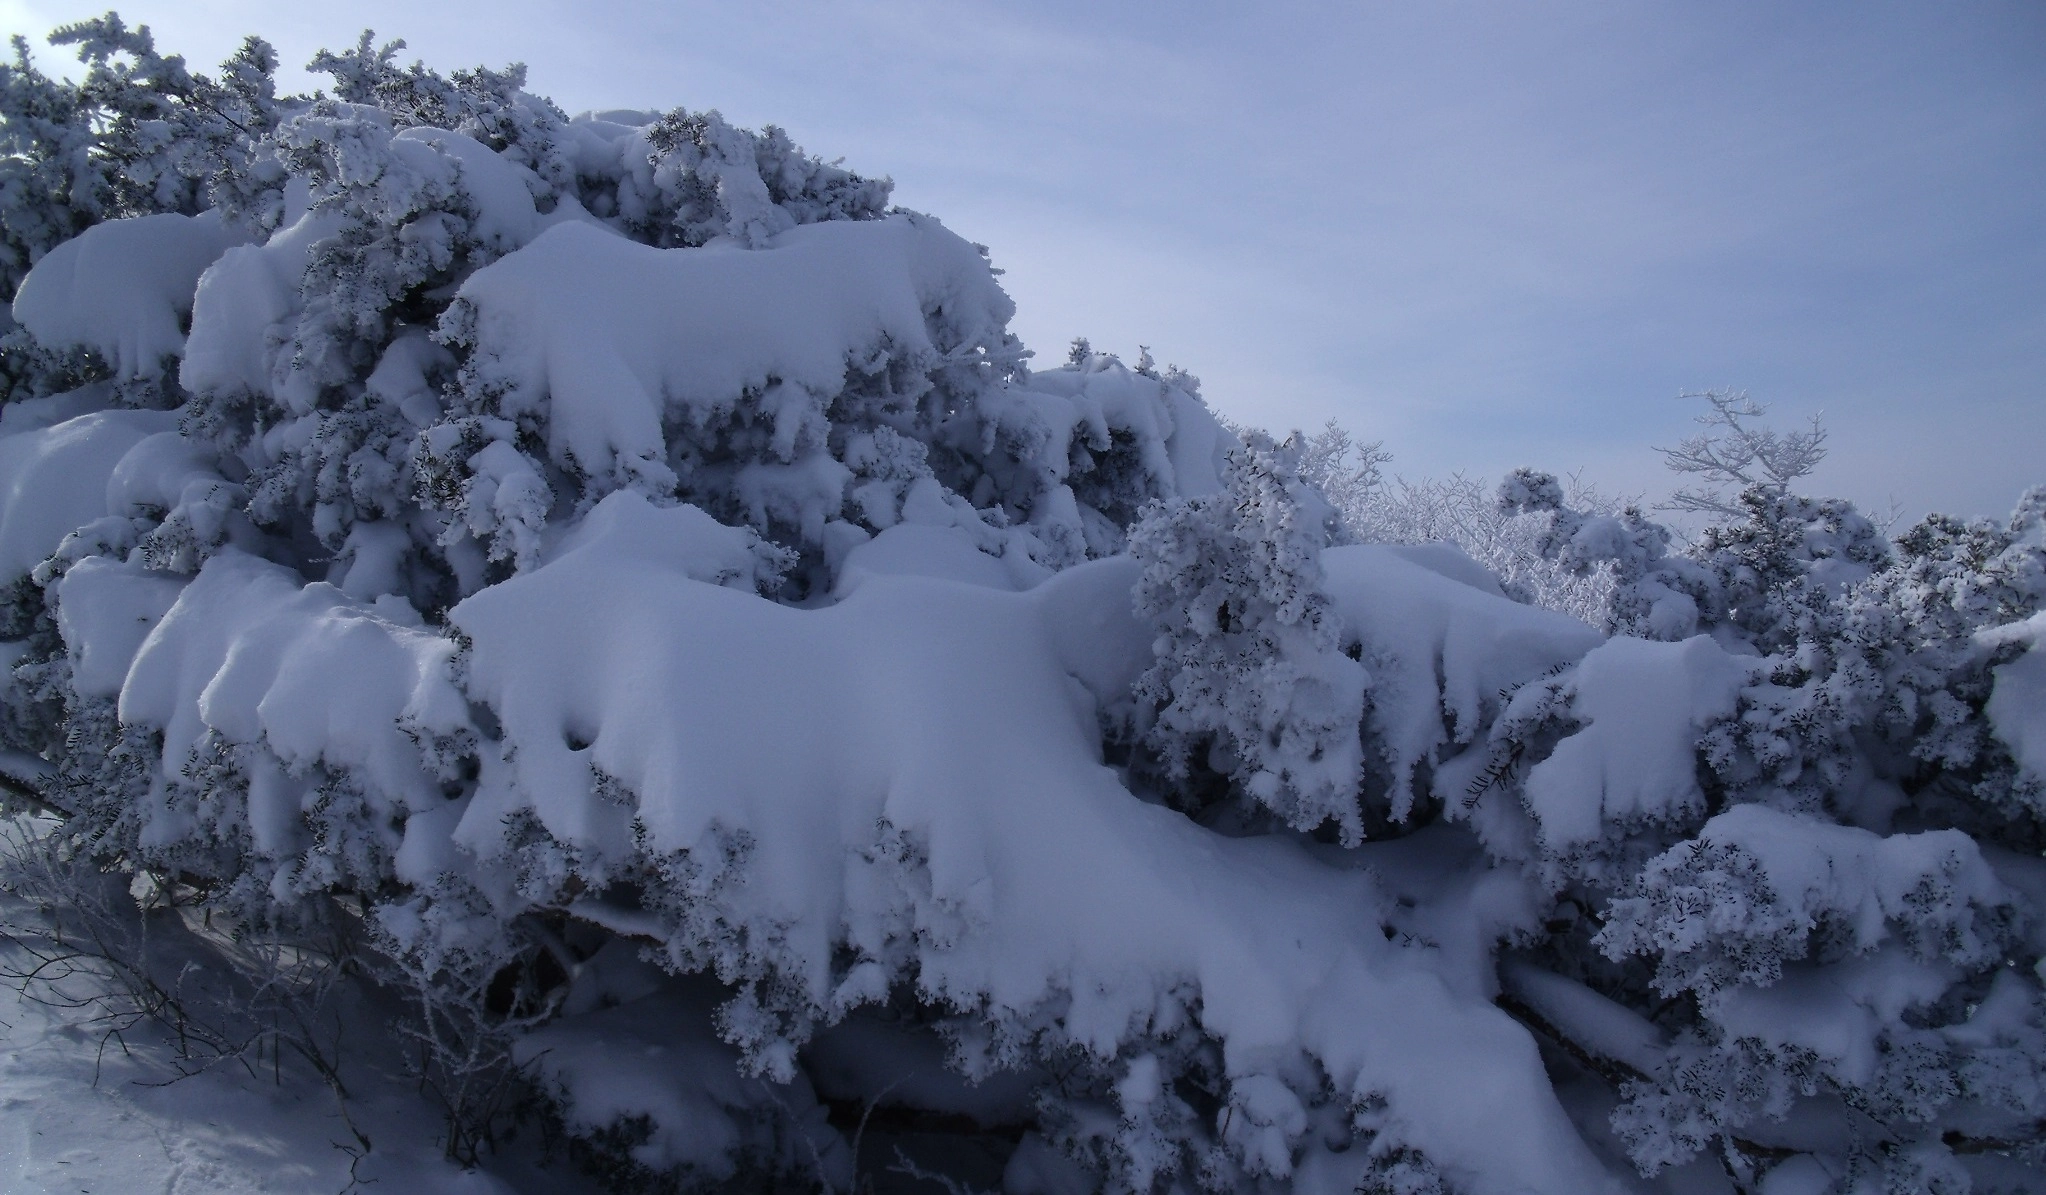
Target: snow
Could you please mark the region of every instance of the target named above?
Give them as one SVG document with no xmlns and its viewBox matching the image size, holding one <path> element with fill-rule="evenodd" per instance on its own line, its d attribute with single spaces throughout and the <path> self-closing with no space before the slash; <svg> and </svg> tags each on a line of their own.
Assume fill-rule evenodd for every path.
<svg viewBox="0 0 2046 1195">
<path fill-rule="evenodd" d="M 537 179 L 532 172 L 512 162 L 469 136 L 429 126 L 412 126 L 393 135 L 391 147 L 396 162 L 464 193 L 475 211 L 469 230 L 491 251 L 500 255 L 518 248 L 532 237 L 539 218 L 532 195 Z"/>
<path fill-rule="evenodd" d="M 271 392 L 273 381 L 289 374 L 290 320 L 300 308 L 300 290 L 314 244 L 340 229 L 338 216 L 323 213 L 303 215 L 260 245 L 231 247 L 199 278 L 191 302 L 191 333 L 180 368 L 180 385 L 194 394 L 242 395 Z M 310 409 L 310 397 L 279 384 L 278 397 L 301 411 Z"/>
<path fill-rule="evenodd" d="M 1613 901 L 1599 944 L 1614 958 L 1630 953 L 1660 955 L 1656 987 L 1667 994 L 1690 986 L 1708 1012 L 1767 1040 L 1787 1041 L 1854 1065 L 1851 1073 L 1865 1076 L 1868 1059 L 1840 1044 L 1854 1041 L 1871 1050 L 1874 1028 L 1942 991 L 1954 967 L 1978 967 L 2002 958 L 2014 896 L 1969 836 L 1955 829 L 1887 836 L 1747 803 L 1708 820 L 1698 836 L 1649 862 L 1638 884 L 1640 894 Z"/>
<path fill-rule="evenodd" d="M 1253 1100 L 1264 1077 L 1305 1049 L 1345 1093 L 1383 1092 L 1404 1111 L 1401 1132 L 1480 1191 L 1594 1191 L 1606 1182 L 1554 1102 L 1530 1039 L 1487 1004 L 1453 999 L 1438 977 L 1385 942 L 1370 911 L 1381 901 L 1368 875 L 1328 869 L 1280 840 L 1221 840 L 1173 813 L 1135 801 L 1099 761 L 1090 700 L 1056 661 L 1089 650 L 1088 627 L 1046 617 L 1067 585 L 1089 586 L 1118 563 L 1079 567 L 1022 594 L 913 577 L 871 577 L 839 605 L 803 612 L 693 580 L 675 558 L 623 535 L 591 534 L 535 569 L 466 599 L 450 616 L 470 640 L 469 694 L 493 708 L 505 737 L 455 835 L 482 860 L 501 854 L 512 815 L 529 809 L 555 838 L 591 857 L 621 859 L 632 848 L 631 817 L 647 853 L 719 858 L 725 841 L 746 841 L 744 882 L 713 888 L 717 920 L 746 935 L 752 960 L 723 957 L 728 980 L 769 969 L 828 1017 L 874 997 L 858 969 L 836 970 L 841 951 L 886 969 L 909 966 L 925 998 L 1026 1021 L 1057 1001 L 1064 1036 L 1100 1055 L 1176 1003 L 1179 984 L 1198 992 L 1201 1024 L 1223 1043 L 1232 1084 Z M 631 796 L 627 807 L 596 795 L 595 774 L 611 777 Z M 924 865 L 905 873 L 898 841 L 915 841 Z"/>
<path fill-rule="evenodd" d="M 250 824 L 258 851 L 277 858 L 293 849 L 290 775 L 315 764 L 357 772 L 416 812 L 406 826 L 407 873 L 420 878 L 454 859 L 425 836 L 448 833 L 487 860 L 512 810 L 529 806 L 562 841 L 620 860 L 633 848 L 618 809 L 593 791 L 597 771 L 628 789 L 650 853 L 702 847 L 721 836 L 748 836 L 747 883 L 720 894 L 733 925 L 783 925 L 772 961 L 832 1017 L 880 993 L 831 968 L 841 948 L 878 962 L 912 955 L 918 984 L 945 1001 L 1023 1020 L 1064 1001 L 1063 1033 L 1102 1055 L 1194 985 L 1204 1027 L 1224 1043 L 1242 1126 L 1252 1157 L 1281 1174 L 1304 1124 L 1276 1067 L 1304 1046 L 1344 1091 L 1388 1093 L 1415 1119 L 1402 1131 L 1483 1190 L 1592 1190 L 1598 1173 L 1559 1114 L 1526 1035 L 1480 1001 L 1454 998 L 1427 966 L 1385 944 L 1372 911 L 1383 902 L 1368 874 L 1327 869 L 1285 842 L 1220 840 L 1171 813 L 1135 801 L 1100 763 L 1093 730 L 1096 700 L 1122 695 L 1146 658 L 1143 629 L 1129 614 L 1130 561 L 1073 568 L 1029 591 L 874 571 L 838 606 L 798 612 L 750 595 L 755 540 L 688 507 L 656 508 L 624 492 L 607 499 L 532 572 L 470 598 L 452 616 L 470 640 L 468 691 L 494 708 L 506 745 L 465 810 L 440 798 L 405 727 L 451 732 L 468 723 L 448 668 L 454 644 L 229 547 L 188 582 L 103 559 L 80 562 L 60 583 L 58 609 L 90 692 L 119 687 L 122 720 L 164 729 L 165 773 L 174 775 L 207 733 L 273 752 L 285 773 L 250 783 Z M 626 1050 L 634 1035 L 625 1013 L 560 1033 L 593 1051 Z M 884 866 L 889 835 L 920 843 L 928 872 L 920 878 Z M 619 1108 L 684 1099 L 618 1082 Z M 1479 1090 L 1436 1078 L 1478 1068 L 1496 1077 Z M 662 1138 L 660 1160 L 685 1161 L 698 1146 Z M 1480 1140 L 1449 1127 L 1476 1119 L 1494 1127 Z M 1188 852 L 1207 861 L 1195 887 L 1183 869 Z"/>
<path fill-rule="evenodd" d="M 1986 645 L 2014 643 L 2027 645 L 2023 655 L 1994 669 L 1993 690 L 1984 710 L 1993 734 L 2010 749 L 2021 770 L 2035 784 L 2046 788 L 2046 612 L 1977 636 Z"/>
<path fill-rule="evenodd" d="M 0 406 L 0 437 L 11 436 L 51 426 L 76 417 L 104 410 L 114 405 L 111 385 L 104 383 L 92 383 L 77 389 L 39 397 L 20 398 Z"/>
<path fill-rule="evenodd" d="M 176 776 L 209 731 L 234 744 L 264 744 L 286 772 L 299 776 L 316 763 L 358 772 L 401 809 L 431 809 L 444 803 L 437 781 L 422 770 L 419 749 L 408 731 L 452 734 L 467 725 L 467 710 L 448 673 L 456 645 L 442 636 L 395 623 L 326 583 L 307 585 L 289 570 L 229 548 L 208 561 L 139 646 L 119 692 L 121 721 L 163 730 L 165 775 Z M 294 787 L 278 774 L 269 788 L 253 784 L 250 803 L 291 801 Z M 102 584 L 132 584 L 115 569 L 90 572 L 77 585 L 89 593 Z M 265 843 L 265 855 L 285 854 L 291 844 L 288 835 Z M 119 609 L 119 597 L 104 600 L 102 606 Z M 153 799 L 162 801 L 162 778 Z M 157 818 L 174 817 L 159 806 Z M 272 824 L 252 814 L 252 824 Z"/>
<path fill-rule="evenodd" d="M 164 358 L 179 356 L 186 346 L 180 319 L 193 311 L 194 289 L 203 271 L 240 239 L 213 212 L 194 216 L 156 214 L 102 223 L 49 251 L 22 282 L 13 301 L 13 318 L 46 348 L 84 347 L 98 353 L 120 379 L 154 377 Z"/>
<path fill-rule="evenodd" d="M 894 353 L 931 367 L 960 346 L 995 341 L 1013 310 L 975 248 L 928 218 L 898 214 L 885 220 L 823 223 L 791 229 L 756 251 L 714 246 L 698 250 L 659 250 L 640 245 L 581 223 L 562 223 L 466 280 L 458 296 L 472 308 L 477 373 L 496 393 L 504 417 L 536 416 L 547 403 L 547 447 L 552 461 L 617 485 L 639 476 L 672 487 L 662 430 L 663 419 L 703 421 L 754 391 L 772 408 L 771 393 L 781 388 L 825 402 L 843 390 L 848 367 Z M 792 459 L 807 403 L 792 403 L 775 428 L 785 461 Z"/>
<path fill-rule="evenodd" d="M 1019 588 L 1010 569 L 1004 567 L 1003 561 L 981 552 L 970 535 L 958 527 L 900 523 L 849 549 L 838 571 L 837 595 L 849 594 L 868 575 L 928 577 L 1005 590 Z"/>
<path fill-rule="evenodd" d="M 692 505 L 656 507 L 634 494 L 599 504 L 586 519 L 563 537 L 546 555 L 550 560 L 572 555 L 594 543 L 620 541 L 640 544 L 663 564 L 697 582 L 755 592 L 757 576 L 776 556 L 753 532 L 722 524 Z"/>
<path fill-rule="evenodd" d="M 167 512 L 186 505 L 203 504 L 227 485 L 214 468 L 215 457 L 211 453 L 173 428 L 147 437 L 122 456 L 107 480 L 107 514 L 137 517 L 152 512 Z"/>
<path fill-rule="evenodd" d="M 1497 1193 L 1618 1191 L 1628 1160 L 1665 1191 L 1742 1188 L 1782 1193 L 2037 1175 L 1969 1150 L 2040 1126 L 2046 878 L 2033 817 L 2046 804 L 2046 560 L 2036 493 L 2004 524 L 1930 521 L 1895 547 L 1843 503 L 1788 497 L 1684 554 L 1644 515 L 1569 511 L 1553 476 L 1519 471 L 1484 515 L 1507 585 L 1451 543 L 1327 546 L 1389 492 L 1342 429 L 1286 442 L 1222 424 L 1187 374 L 1090 350 L 1033 373 L 987 250 L 886 200 L 890 189 L 710 113 L 605 111 L 563 122 L 508 71 L 448 79 L 383 63 L 366 42 L 344 101 L 283 101 L 266 145 L 183 144 L 134 171 L 208 164 L 277 231 L 251 245 L 216 214 L 108 220 L 42 256 L 11 308 L 34 347 L 0 408 L 0 769 L 10 792 L 70 811 L 81 877 L 155 903 L 150 936 L 182 983 L 241 982 L 223 954 L 330 916 L 363 919 L 366 960 L 414 971 L 441 1000 L 517 992 L 509 1045 L 578 1149 L 705 1183 L 888 1190 L 873 1159 L 923 1118 L 979 1160 L 935 1182 L 1055 1195 L 1109 1188 Z M 574 1191 L 514 1145 L 466 1175 L 438 1157 L 436 1115 L 403 1073 L 400 1046 L 419 1018 L 365 979 L 334 1022 L 356 1116 L 379 1143 L 354 1167 L 313 1077 L 224 1066 L 161 1089 L 170 1040 L 140 1026 L 115 1054 L 46 1005 L 0 1007 L 0 1189 Z M 0 892 L 0 977 L 56 913 L 88 910 L 81 881 L 37 907 Z M 1402 487 L 1413 539 L 1472 515 L 1463 481 Z M 94 357 L 115 375 L 61 394 L 46 391 Z M 1512 600 L 1536 591 L 1622 636 Z"/>
<path fill-rule="evenodd" d="M 340 1072 L 351 1094 L 348 1116 L 375 1144 L 359 1164 L 337 1144 L 351 1142 L 348 1126 L 326 1085 L 287 1054 L 278 1071 L 226 1062 L 181 1079 L 176 1036 L 145 1023 L 104 1042 L 100 1030 L 75 1023 L 76 1013 L 0 989 L 0 1189 L 15 1195 L 156 1192 L 166 1195 L 296 1195 L 349 1188 L 352 1180 L 418 1195 L 597 1195 L 564 1166 L 542 1169 L 530 1151 L 510 1150 L 488 1170 L 464 1170 L 440 1157 L 437 1113 L 399 1071 L 399 1061 L 377 1023 L 390 1015 L 386 1008 L 341 1007 Z M 42 915 L 14 896 L 5 896 L 0 918 L 12 933 L 33 932 Z M 19 944 L 0 940 L 0 967 L 15 967 L 25 959 Z M 81 998 L 101 989 L 82 977 L 65 983 L 66 994 Z M 159 931 L 158 947 L 183 942 L 181 933 Z M 1 833 L 21 833 L 24 823 L 15 821 Z"/>
<path fill-rule="evenodd" d="M 1546 1021 L 1564 1031 L 1571 1040 L 1598 1056 L 1619 1062 L 1641 1075 L 1654 1073 L 1668 1045 L 1666 1035 L 1640 1014 L 1578 982 L 1524 962 L 1510 962 L 1501 966 L 1502 985 Z"/>
<path fill-rule="evenodd" d="M 1742 805 L 1716 816 L 1699 832 L 1698 841 L 1706 847 L 1731 847 L 1758 863 L 1769 889 L 1792 910 L 1787 927 L 1794 934 L 1817 928 L 1824 917 L 1834 947 L 1865 954 L 1904 929 L 1917 952 L 1930 958 L 1994 951 L 1988 924 L 1977 922 L 1978 912 L 2007 904 L 2012 897 L 1969 836 L 1955 829 L 1883 836 L 1859 828 L 1818 822 L 1759 805 Z"/>
<path fill-rule="evenodd" d="M 1143 471 L 1167 482 L 1166 493 L 1190 498 L 1221 490 L 1224 458 L 1237 441 L 1189 391 L 1152 374 L 1140 373 L 1114 358 L 1097 356 L 1078 366 L 1035 372 L 1009 401 L 989 403 L 986 411 L 1005 434 L 1027 436 L 1060 448 L 1072 441 L 1075 429 L 1085 430 L 1085 442 L 1097 449 L 1107 448 L 1114 432 L 1128 433 L 1140 450 Z M 1059 480 L 1067 477 L 1064 455 L 1054 451 L 1046 462 Z M 1043 400 L 1055 394 L 1066 402 L 1052 405 Z"/>
<path fill-rule="evenodd" d="M 137 650 L 181 595 L 187 578 L 147 571 L 127 562 L 92 556 L 75 564 L 56 585 L 58 630 L 70 647 L 74 685 L 82 695 L 112 699 L 119 695 Z"/>
<path fill-rule="evenodd" d="M 593 1134 L 627 1118 L 646 1117 L 651 1129 L 648 1139 L 630 1150 L 634 1160 L 657 1171 L 677 1170 L 696 1182 L 712 1184 L 731 1180 L 741 1164 L 764 1157 L 792 1168 L 818 1171 L 841 1184 L 851 1175 L 845 1144 L 825 1122 L 825 1113 L 806 1080 L 776 1085 L 744 1074 L 738 1052 L 709 1031 L 714 985 L 699 982 L 665 985 L 617 1006 L 583 1014 L 526 1035 L 516 1048 L 520 1061 L 531 1064 L 544 1081 L 574 1095 L 567 1103 L 571 1129 Z M 776 1140 L 776 1114 L 794 1111 L 800 1126 L 790 1140 Z"/>
<path fill-rule="evenodd" d="M 95 1036 L 65 1026 L 62 1015 L 8 999 L 0 1013 L 0 1172 L 0 1188 L 16 1195 L 75 1195 L 79 1192 L 162 1192 L 166 1195 L 286 1195 L 342 1189 L 349 1182 L 350 1158 L 331 1144 L 346 1132 L 323 1087 L 298 1082 L 285 1091 L 265 1091 L 269 1084 L 222 1070 L 162 1087 L 169 1074 L 135 1062 L 116 1045 L 100 1058 Z M 423 1195 L 503 1195 L 508 1186 L 433 1159 L 430 1133 L 421 1133 L 424 1109 L 409 1107 L 387 1090 L 364 1091 L 356 1115 L 370 1121 L 376 1139 L 393 1153 L 410 1152 L 409 1165 L 382 1165 L 368 1171 Z M 137 1053 L 168 1055 L 169 1049 L 148 1050 L 137 1040 Z M 380 1101 L 382 1115 L 365 1113 Z"/>
<path fill-rule="evenodd" d="M 1387 746 L 1398 789 L 1405 790 L 1417 764 L 1436 761 L 1448 746 L 1467 744 L 1498 712 L 1504 693 L 1558 665 L 1573 661 L 1601 643 L 1599 632 L 1566 615 L 1509 601 L 1486 571 L 1450 545 L 1396 546 L 1360 545 L 1328 549 L 1321 557 L 1328 591 L 1344 622 L 1366 642 L 1365 662 L 1373 674 L 1371 725 Z"/>
<path fill-rule="evenodd" d="M 1768 1172 L 1760 1187 L 1761 1195 L 1826 1195 L 1835 1189 L 1834 1177 L 1818 1159 L 1808 1154 L 1801 1154 L 1788 1159 Z"/>
<path fill-rule="evenodd" d="M 1871 1084 L 1882 1061 L 1880 1031 L 1907 1010 L 1932 1004 L 1952 981 L 1947 969 L 1909 957 L 1907 952 L 1892 949 L 1824 966 L 1792 965 L 1778 982 L 1763 988 L 1741 987 L 1719 995 L 1711 1016 L 1730 1036 L 1808 1052 L 1852 1084 Z"/>
<path fill-rule="evenodd" d="M 1752 663 L 1729 654 L 1709 636 L 1695 636 L 1673 644 L 1617 637 L 1590 651 L 1563 683 L 1573 717 L 1584 725 L 1529 772 L 1524 797 L 1546 848 L 1556 853 L 1597 839 L 1614 827 L 1675 818 L 1702 808 L 1703 797 L 1697 785 L 1694 749 L 1701 732 L 1714 721 L 1733 715 L 1738 693 L 1752 675 Z"/>
<path fill-rule="evenodd" d="M 1446 578 L 1499 597 L 1506 596 L 1497 577 L 1453 543 L 1445 540 L 1427 543 L 1381 545 L 1383 550 Z"/>
<path fill-rule="evenodd" d="M 109 514 L 109 486 L 129 452 L 153 436 L 176 428 L 178 416 L 169 412 L 114 410 L 80 415 L 53 425 L 0 437 L 0 586 L 17 581 L 54 552 L 67 533 Z M 115 497 L 126 499 L 132 491 L 124 482 Z"/>
</svg>

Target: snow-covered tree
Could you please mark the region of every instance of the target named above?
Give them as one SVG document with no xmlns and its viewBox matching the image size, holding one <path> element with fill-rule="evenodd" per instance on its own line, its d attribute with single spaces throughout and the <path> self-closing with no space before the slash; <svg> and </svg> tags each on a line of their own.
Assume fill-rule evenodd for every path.
<svg viewBox="0 0 2046 1195">
<path fill-rule="evenodd" d="M 1231 455 L 1222 491 L 1155 508 L 1136 526 L 1129 551 L 1144 571 L 1135 590 L 1137 614 L 1157 627 L 1156 660 L 1137 681 L 1137 694 L 1157 706 L 1142 731 L 1145 745 L 1159 756 L 1172 783 L 1194 789 L 1195 772 L 1228 777 L 1231 787 L 1302 831 L 1330 823 L 1347 846 L 1362 840 L 1363 720 L 1368 675 L 1357 661 L 1362 649 L 1343 629 L 1323 589 L 1319 557 L 1329 535 L 1325 504 L 1301 481 L 1292 451 L 1254 442 Z"/>
<path fill-rule="evenodd" d="M 1525 860 L 1572 911 L 1567 930 L 1534 951 L 1544 966 L 1632 1010 L 1608 1012 L 1545 970 L 1518 995 L 1557 1020 L 1550 1031 L 1605 1069 L 1624 1099 L 1612 1121 L 1636 1164 L 1651 1174 L 1710 1150 L 1740 1188 L 1808 1153 L 1839 1190 L 1970 1189 L 1965 1157 L 2036 1154 L 2041 1090 L 2038 894 L 2036 788 L 2019 762 L 2043 713 L 2018 714 L 2046 565 L 2029 495 L 2008 523 L 1929 519 L 1890 547 L 1846 504 L 1770 495 L 1758 486 L 1743 497 L 1746 523 L 1709 532 L 1690 557 L 1723 604 L 1697 637 L 1669 645 L 1615 638 L 1554 679 L 1522 690 L 1494 728 L 1494 757 L 1513 761 L 1486 774 L 1472 820 L 1496 853 Z M 1598 1044 L 1615 1030 L 1581 1018 L 1587 1009 L 1629 1030 L 1626 1050 Z"/>
<path fill-rule="evenodd" d="M 52 43 L 75 46 L 86 73 L 79 84 L 45 75 L 33 64 L 26 39 L 14 38 L 15 62 L 0 68 L 0 294 L 12 299 L 31 268 L 47 254 L 104 220 L 145 216 L 195 216 L 217 204 L 232 219 L 248 206 L 249 197 L 282 177 L 263 157 L 262 139 L 282 115 L 273 80 L 277 59 L 268 44 L 251 36 L 214 78 L 189 71 L 181 57 L 160 55 L 146 26 L 131 29 L 113 13 L 56 30 Z M 77 325 L 22 333 L 10 318 L 0 342 L 0 382 L 12 396 L 54 393 L 93 379 L 109 379 L 129 405 L 175 405 L 175 382 L 165 373 L 167 354 L 131 343 L 115 345 Z M 195 275 L 219 249 L 225 230 L 209 215 L 182 255 L 172 249 L 173 264 L 162 260 L 163 236 L 128 235 L 129 242 L 102 239 L 91 272 L 118 269 L 127 252 L 155 250 L 150 268 L 134 269 L 126 286 L 162 290 L 165 266 L 170 276 L 168 290 L 191 308 L 184 273 Z M 118 295 L 95 295 L 93 301 L 118 301 Z"/>
<path fill-rule="evenodd" d="M 0 454 L 0 776 L 54 819 L 52 858 L 225 941 L 350 941 L 350 971 L 407 998 L 395 1031 L 447 1115 L 450 1156 L 485 1166 L 515 1077 L 588 1166 L 618 1188 L 858 1190 L 877 1171 L 870 1121 L 948 1140 L 901 1165 L 1011 1192 L 1504 1192 L 2017 1189 L 2040 1185 L 2046 880 L 2046 495 L 1999 522 L 1930 518 L 1892 543 L 1848 505 L 1792 491 L 1818 441 L 1751 440 L 1754 485 L 1687 548 L 1639 510 L 1522 470 L 1492 500 L 1476 482 L 1388 483 L 1383 451 L 1334 429 L 1281 443 L 1223 426 L 1188 373 L 1075 346 L 1063 366 L 1033 370 L 986 249 L 888 201 L 889 186 L 707 112 L 563 114 L 511 67 L 440 74 L 371 37 L 313 60 L 327 94 L 276 96 L 273 55 L 256 40 L 209 81 L 112 16 L 69 31 L 89 70 L 75 86 L 18 61 L 0 81 L 0 212 L 13 300 Z"/>
<path fill-rule="evenodd" d="M 1567 504 L 1563 487 L 1553 475 L 1522 468 L 1509 475 L 1499 486 L 1497 504 L 1502 513 L 1542 520 L 1535 547 L 1542 558 L 1579 577 L 1607 576 L 1607 606 L 1598 621 L 1616 633 L 1673 641 L 1683 639 L 1714 624 L 1725 606 L 1714 575 L 1696 561 L 1670 552 L 1672 533 L 1631 505 L 1613 513 L 1582 510 Z"/>
<path fill-rule="evenodd" d="M 59 28 L 50 38 L 54 45 L 73 45 L 86 73 L 78 84 L 45 75 L 34 65 L 26 38 L 14 38 L 14 64 L 0 67 L 0 117 L 6 153 L 0 160 L 0 286 L 10 298 L 28 270 L 51 249 L 104 219 L 162 213 L 195 214 L 222 200 L 235 198 L 252 166 L 249 155 L 280 116 L 274 86 L 275 54 L 261 38 L 250 37 L 214 78 L 190 72 L 180 56 L 159 54 L 147 26 L 129 28 L 116 14 Z"/>
<path fill-rule="evenodd" d="M 1392 544 L 1450 543 L 1492 572 L 1507 592 L 1524 601 L 1595 622 L 1607 617 L 1612 581 L 1610 567 L 1580 568 L 1543 554 L 1544 515 L 1502 507 L 1484 481 L 1459 473 L 1439 478 L 1388 477 L 1383 469 L 1394 457 L 1380 442 L 1359 443 L 1333 420 L 1322 431 L 1301 438 L 1300 474 L 1338 510 L 1345 542 Z M 1603 495 L 1576 476 L 1569 478 L 1567 504 L 1596 515 L 1616 515 L 1627 503 Z"/>
</svg>

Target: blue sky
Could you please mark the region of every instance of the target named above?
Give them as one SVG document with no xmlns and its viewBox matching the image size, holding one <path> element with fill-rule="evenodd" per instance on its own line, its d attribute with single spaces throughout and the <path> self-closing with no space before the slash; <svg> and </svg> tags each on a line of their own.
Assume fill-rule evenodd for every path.
<svg viewBox="0 0 2046 1195">
<path fill-rule="evenodd" d="M 789 3 L 360 3 L 292 7 L 235 0 L 153 0 L 120 8 L 198 66 L 218 62 L 245 31 L 266 35 L 291 67 L 371 26 L 437 67 L 526 61 L 532 88 L 568 108 L 713 106 L 741 124 L 780 123 L 812 151 L 897 180 L 897 199 L 990 246 L 1020 307 L 1016 330 L 1049 361 L 1077 334 L 1133 357 L 1139 343 L 1204 377 L 1209 400 L 1231 416 L 1280 428 L 1337 419 L 1365 438 L 1383 438 L 1410 475 L 1540 465 L 1650 495 L 1669 488 L 1652 449 L 1688 431 L 1682 389 L 1746 387 L 1787 422 L 1823 411 L 1835 449 L 1813 487 L 1873 505 L 1999 515 L 2046 471 L 2046 7 L 2035 3 L 1159 4 Z M 0 0 L 0 25 L 34 35 L 103 5 Z"/>
</svg>

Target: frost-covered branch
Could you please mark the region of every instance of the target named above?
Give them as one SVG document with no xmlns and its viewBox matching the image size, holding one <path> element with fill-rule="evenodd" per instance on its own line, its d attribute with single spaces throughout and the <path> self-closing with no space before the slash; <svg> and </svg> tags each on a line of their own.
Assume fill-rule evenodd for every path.
<svg viewBox="0 0 2046 1195">
<path fill-rule="evenodd" d="M 1675 448 L 1657 448 L 1669 470 L 1698 479 L 1694 485 L 1677 491 L 1658 508 L 1737 520 L 1743 513 L 1736 499 L 1744 491 L 1756 488 L 1775 498 L 1790 494 L 1793 483 L 1811 474 L 1826 455 L 1827 432 L 1816 414 L 1805 430 L 1781 431 L 1758 424 L 1768 410 L 1743 391 L 1715 389 L 1678 395 L 1680 400 L 1703 400 L 1709 409 L 1695 420 L 1707 430 L 1681 440 Z"/>
</svg>

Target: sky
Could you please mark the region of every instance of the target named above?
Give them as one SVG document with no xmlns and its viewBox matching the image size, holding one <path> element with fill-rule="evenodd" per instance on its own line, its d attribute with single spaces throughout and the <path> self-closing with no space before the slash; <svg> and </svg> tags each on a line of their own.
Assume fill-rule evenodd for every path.
<svg viewBox="0 0 2046 1195">
<path fill-rule="evenodd" d="M 573 3 L 549 0 L 291 5 L 234 0 L 129 1 L 120 11 L 205 69 L 254 31 L 278 46 L 288 90 L 319 85 L 294 67 L 372 27 L 438 69 L 526 62 L 530 88 L 568 109 L 713 107 L 741 125 L 780 124 L 811 152 L 896 181 L 895 199 L 988 246 L 1020 311 L 1013 327 L 1048 365 L 1076 335 L 1133 359 L 1140 345 L 1202 377 L 1209 403 L 1232 418 L 1281 430 L 1335 421 L 1394 452 L 1391 470 L 1414 477 L 1538 466 L 1652 500 L 1673 486 L 1653 448 L 1683 438 L 1701 404 L 1677 396 L 1711 387 L 1744 388 L 1786 426 L 1821 416 L 1832 448 L 1810 487 L 1882 511 L 2001 515 L 2046 469 L 2046 5 L 2010 3 L 1457 3 L 980 3 L 975 0 Z M 101 10 L 103 3 L 0 0 L 0 28 L 33 35 Z"/>
</svg>

